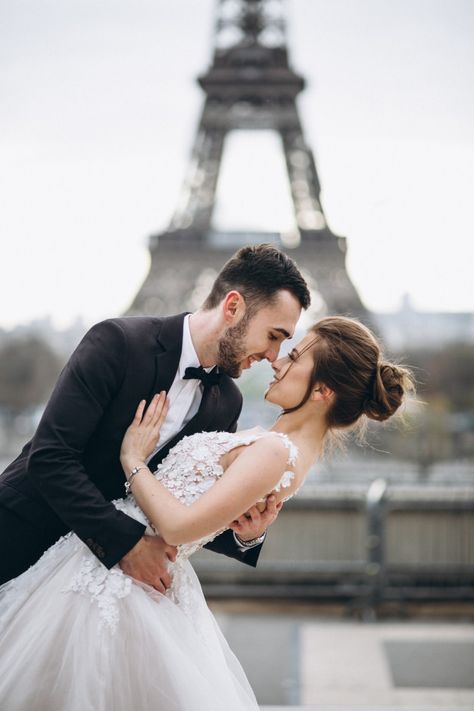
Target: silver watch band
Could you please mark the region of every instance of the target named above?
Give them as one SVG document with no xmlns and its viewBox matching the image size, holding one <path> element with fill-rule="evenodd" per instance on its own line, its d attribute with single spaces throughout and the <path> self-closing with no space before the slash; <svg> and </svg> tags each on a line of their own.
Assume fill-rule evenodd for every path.
<svg viewBox="0 0 474 711">
<path fill-rule="evenodd" d="M 246 541 L 240 538 L 240 536 L 234 531 L 233 533 L 234 539 L 239 547 L 242 549 L 252 548 L 263 543 L 266 537 L 266 531 L 260 536 L 256 538 Z"/>
</svg>

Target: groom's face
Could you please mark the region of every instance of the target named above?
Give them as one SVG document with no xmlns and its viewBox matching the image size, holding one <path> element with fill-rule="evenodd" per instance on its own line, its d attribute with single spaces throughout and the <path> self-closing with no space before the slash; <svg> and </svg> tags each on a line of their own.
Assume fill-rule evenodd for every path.
<svg viewBox="0 0 474 711">
<path fill-rule="evenodd" d="M 286 290 L 280 290 L 272 304 L 262 306 L 250 318 L 247 311 L 236 325 L 228 328 L 218 343 L 218 352 L 217 365 L 229 375 L 235 378 L 240 376 L 243 370 L 251 367 L 252 363 L 265 359 L 272 362 L 277 358 L 281 344 L 284 340 L 292 337 L 301 312 L 301 305 L 294 295 Z"/>
</svg>

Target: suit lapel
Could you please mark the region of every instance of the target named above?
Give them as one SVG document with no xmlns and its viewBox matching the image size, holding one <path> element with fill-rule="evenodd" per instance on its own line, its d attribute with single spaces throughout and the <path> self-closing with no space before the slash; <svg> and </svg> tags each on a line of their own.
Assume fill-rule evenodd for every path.
<svg viewBox="0 0 474 711">
<path fill-rule="evenodd" d="M 181 431 L 181 437 L 183 432 L 185 435 L 205 430 L 209 431 L 212 427 L 213 422 L 219 400 L 220 393 L 220 389 L 218 385 L 214 385 L 208 388 L 205 388 L 199 409 L 196 414 Z M 189 432 L 187 431 L 189 427 Z"/>
<path fill-rule="evenodd" d="M 154 381 L 149 396 L 149 401 L 155 394 L 164 390 L 168 392 L 174 380 L 180 359 L 182 347 L 183 329 L 183 323 L 186 312 L 175 316 L 168 317 L 163 319 L 161 327 L 157 337 L 158 347 L 158 352 L 155 358 L 155 374 Z"/>
</svg>

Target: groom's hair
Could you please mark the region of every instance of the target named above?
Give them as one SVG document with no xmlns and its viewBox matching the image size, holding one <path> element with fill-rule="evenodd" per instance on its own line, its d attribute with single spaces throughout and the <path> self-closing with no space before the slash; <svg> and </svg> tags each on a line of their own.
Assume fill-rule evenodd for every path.
<svg viewBox="0 0 474 711">
<path fill-rule="evenodd" d="M 260 244 L 241 248 L 224 266 L 218 275 L 208 296 L 203 305 L 203 309 L 211 309 L 217 306 L 229 291 L 236 290 L 242 295 L 250 312 L 274 301 L 278 291 L 285 289 L 292 293 L 305 310 L 310 304 L 310 294 L 306 283 L 293 260 L 283 252 L 269 244 Z"/>
</svg>

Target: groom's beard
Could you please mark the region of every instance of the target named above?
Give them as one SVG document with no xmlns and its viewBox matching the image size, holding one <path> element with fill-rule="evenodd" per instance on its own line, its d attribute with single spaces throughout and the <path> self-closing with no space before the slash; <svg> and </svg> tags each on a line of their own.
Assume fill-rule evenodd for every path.
<svg viewBox="0 0 474 711">
<path fill-rule="evenodd" d="M 245 350 L 243 343 L 247 334 L 250 318 L 250 314 L 245 314 L 242 320 L 236 326 L 229 328 L 219 341 L 218 345 L 217 366 L 232 378 L 236 378 L 240 376 L 242 372 L 242 362 L 245 357 Z"/>
</svg>

